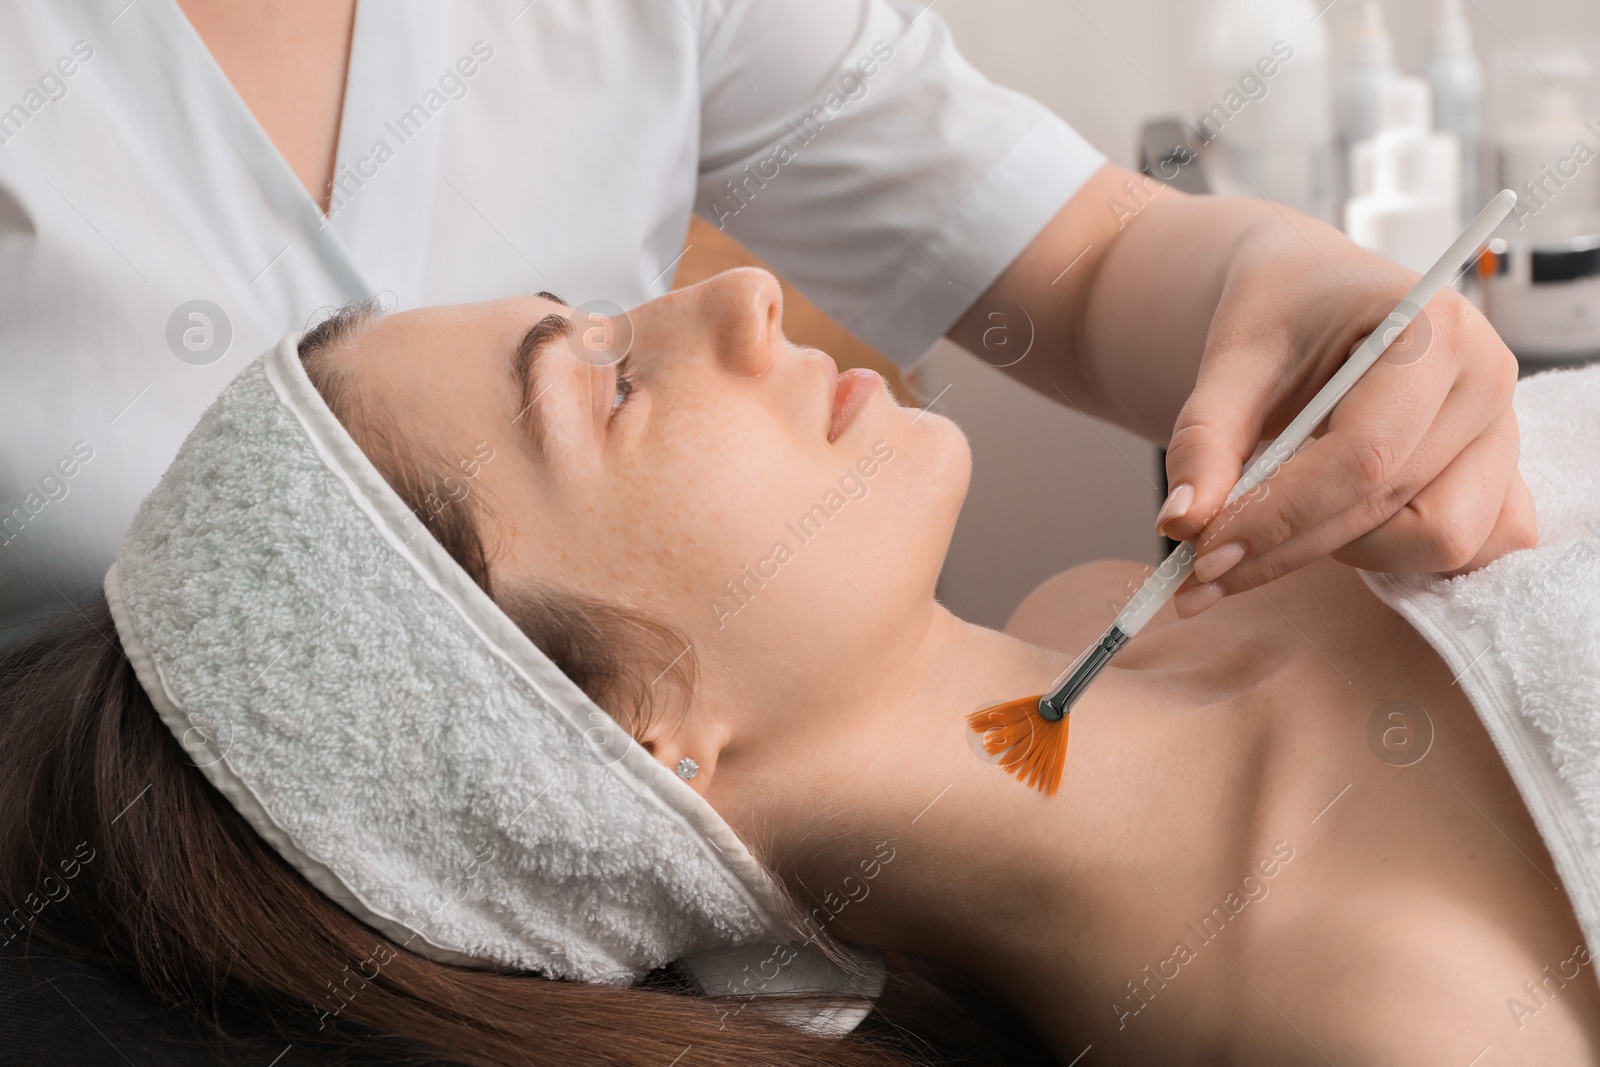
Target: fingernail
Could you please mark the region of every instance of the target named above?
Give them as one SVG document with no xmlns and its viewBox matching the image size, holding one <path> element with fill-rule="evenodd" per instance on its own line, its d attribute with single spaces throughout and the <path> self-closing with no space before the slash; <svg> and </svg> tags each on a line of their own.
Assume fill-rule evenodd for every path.
<svg viewBox="0 0 1600 1067">
<path fill-rule="evenodd" d="M 1165 536 L 1167 531 L 1163 527 L 1167 521 L 1185 513 L 1193 501 L 1193 486 L 1186 482 L 1172 488 L 1156 517 L 1156 528 L 1158 533 Z"/>
<path fill-rule="evenodd" d="M 1177 594 L 1174 600 L 1174 608 L 1181 617 L 1191 617 L 1205 610 L 1221 599 L 1223 594 L 1220 586 L 1213 581 L 1192 587 Z"/>
<path fill-rule="evenodd" d="M 1192 570 L 1197 582 L 1209 583 L 1236 565 L 1246 555 L 1246 547 L 1243 543 L 1235 541 L 1209 551 L 1197 558 Z"/>
</svg>

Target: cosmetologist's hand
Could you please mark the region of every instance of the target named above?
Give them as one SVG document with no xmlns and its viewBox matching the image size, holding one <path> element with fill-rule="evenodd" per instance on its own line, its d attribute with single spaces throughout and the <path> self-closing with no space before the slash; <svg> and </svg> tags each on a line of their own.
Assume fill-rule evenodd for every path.
<svg viewBox="0 0 1600 1067">
<path fill-rule="evenodd" d="M 1195 571 L 1174 602 L 1179 615 L 1191 617 L 1228 595 L 1260 586 L 1326 555 L 1346 564 L 1375 571 L 1425 571 L 1460 575 L 1538 540 L 1534 501 L 1517 468 L 1520 440 L 1512 403 L 1518 365 L 1514 356 L 1471 302 L 1450 288 L 1442 290 L 1346 395 L 1311 439 L 1260 486 L 1225 508 L 1224 501 L 1245 466 L 1292 420 L 1420 276 L 1358 248 L 1329 228 L 1295 228 L 1265 220 L 1239 234 L 1206 336 L 1195 388 L 1177 415 L 1165 460 L 1172 492 L 1157 518 L 1157 531 L 1179 540 L 1197 538 Z"/>
<path fill-rule="evenodd" d="M 1442 290 L 1344 397 L 1312 439 L 1257 489 L 1226 509 L 1223 501 L 1252 459 L 1284 429 L 1421 276 L 1354 244 L 1336 228 L 1286 206 L 1256 197 L 1193 195 L 1109 162 L 1101 165 L 945 335 L 1038 392 L 1167 446 L 1167 475 L 1173 494 L 1157 518 L 1158 532 L 1197 543 L 1196 571 L 1175 598 L 1178 615 L 1194 615 L 1229 594 L 1248 591 L 1324 557 L 1373 571 L 1464 573 L 1537 541 L 1534 502 L 1517 469 L 1519 438 L 1513 407 L 1516 359 L 1473 305 L 1453 289 Z M 1017 324 L 1028 341 L 1019 352 L 990 350 L 995 324 Z"/>
</svg>

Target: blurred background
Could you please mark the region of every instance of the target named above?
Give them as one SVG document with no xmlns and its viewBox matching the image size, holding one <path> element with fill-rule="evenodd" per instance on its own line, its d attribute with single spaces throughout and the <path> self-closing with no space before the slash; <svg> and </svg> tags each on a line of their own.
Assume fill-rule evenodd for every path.
<svg viewBox="0 0 1600 1067">
<path fill-rule="evenodd" d="M 1481 263 L 1461 284 L 1529 371 L 1600 358 L 1600 164 L 1590 162 L 1600 151 L 1600 4 L 1593 0 L 956 0 L 933 0 L 967 58 L 986 76 L 1045 102 L 1119 165 L 1177 177 L 1179 186 L 1234 195 L 1267 195 L 1341 227 L 1357 242 L 1420 271 L 1433 261 L 1496 189 L 1512 186 L 1521 199 Z M 933 400 L 968 433 L 974 453 L 973 485 L 939 587 L 939 596 L 957 615 L 999 627 L 1022 598 L 1045 578 L 1083 561 L 1111 557 L 1158 563 L 1169 547 L 1153 533 L 1154 515 L 1165 492 L 1160 446 L 1033 393 L 949 342 L 941 341 L 906 375 L 786 287 L 786 333 L 833 354 L 840 364 L 878 368 L 907 402 Z M 729 266 L 759 261 L 714 227 L 696 220 L 674 284 L 690 284 Z M 1195 165 L 1155 167 L 1188 147 Z"/>
</svg>

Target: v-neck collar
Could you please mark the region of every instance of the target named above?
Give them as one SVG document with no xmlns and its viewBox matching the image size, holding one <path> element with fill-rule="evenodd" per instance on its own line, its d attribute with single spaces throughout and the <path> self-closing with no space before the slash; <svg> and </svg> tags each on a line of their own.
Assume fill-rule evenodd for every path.
<svg viewBox="0 0 1600 1067">
<path fill-rule="evenodd" d="M 190 86 L 209 86 L 204 102 L 188 101 L 196 110 L 213 109 L 221 135 L 229 139 L 257 181 L 260 194 L 352 296 L 367 296 L 382 289 L 395 294 L 401 307 L 418 305 L 442 138 L 442 123 L 435 117 L 401 145 L 385 126 L 414 104 L 446 68 L 451 5 L 421 0 L 357 1 L 334 164 L 335 187 L 328 214 L 321 211 L 175 0 L 147 0 L 152 16 L 166 21 L 162 38 L 175 43 L 173 59 L 188 68 Z M 377 165 L 371 159 L 378 140 L 388 141 L 393 154 Z"/>
<path fill-rule="evenodd" d="M 427 97 L 444 100 L 436 84 L 450 66 L 449 47 L 453 5 L 432 0 L 358 1 L 335 163 L 335 187 L 327 219 L 371 278 L 396 295 L 400 308 L 419 305 L 446 118 L 427 107 Z"/>
</svg>

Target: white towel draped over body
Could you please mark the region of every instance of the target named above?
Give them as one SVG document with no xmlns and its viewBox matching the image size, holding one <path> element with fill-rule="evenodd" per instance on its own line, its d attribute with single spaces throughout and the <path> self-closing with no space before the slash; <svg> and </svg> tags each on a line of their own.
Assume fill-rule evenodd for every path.
<svg viewBox="0 0 1600 1067">
<path fill-rule="evenodd" d="M 1391 575 L 1360 571 L 1369 588 L 1411 623 L 1444 659 L 1488 730 L 1547 845 L 1591 949 L 1600 951 L 1600 473 L 1600 366 L 1537 373 L 1518 382 L 1514 403 L 1521 434 L 1520 471 L 1535 498 L 1539 528 L 1538 547 L 1509 553 L 1477 571 L 1451 579 L 1429 574 Z"/>
</svg>

